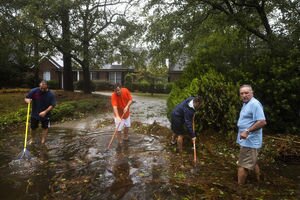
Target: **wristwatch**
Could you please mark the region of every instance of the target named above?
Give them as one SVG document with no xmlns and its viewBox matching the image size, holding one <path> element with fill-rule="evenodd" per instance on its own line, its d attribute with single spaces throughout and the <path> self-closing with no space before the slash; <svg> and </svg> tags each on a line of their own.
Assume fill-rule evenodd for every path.
<svg viewBox="0 0 300 200">
<path fill-rule="evenodd" d="M 244 130 L 249 134 L 250 133 L 249 129 Z"/>
</svg>

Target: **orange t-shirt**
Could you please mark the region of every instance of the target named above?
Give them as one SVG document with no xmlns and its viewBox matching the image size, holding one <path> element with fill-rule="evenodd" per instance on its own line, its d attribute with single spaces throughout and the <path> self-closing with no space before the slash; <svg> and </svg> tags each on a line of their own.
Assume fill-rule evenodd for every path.
<svg viewBox="0 0 300 200">
<path fill-rule="evenodd" d="M 123 114 L 123 111 L 126 106 L 131 99 L 132 101 L 132 97 L 128 89 L 126 88 L 121 88 L 121 95 L 119 96 L 114 92 L 111 97 L 111 102 L 112 106 L 117 106 L 118 111 L 120 118 Z M 127 114 L 126 112 L 123 118 L 125 119 L 128 118 L 128 117 L 130 113 L 128 108 Z"/>
</svg>

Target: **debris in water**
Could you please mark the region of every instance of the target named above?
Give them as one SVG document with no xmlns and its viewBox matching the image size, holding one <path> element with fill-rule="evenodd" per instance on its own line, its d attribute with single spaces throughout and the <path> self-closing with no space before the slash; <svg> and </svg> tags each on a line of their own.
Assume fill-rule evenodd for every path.
<svg viewBox="0 0 300 200">
<path fill-rule="evenodd" d="M 12 174 L 18 174 L 22 175 L 29 174 L 33 173 L 36 169 L 36 165 L 37 166 L 41 163 L 37 158 L 33 157 L 29 160 L 23 159 L 12 160 L 9 164 L 10 169 L 12 170 Z"/>
</svg>

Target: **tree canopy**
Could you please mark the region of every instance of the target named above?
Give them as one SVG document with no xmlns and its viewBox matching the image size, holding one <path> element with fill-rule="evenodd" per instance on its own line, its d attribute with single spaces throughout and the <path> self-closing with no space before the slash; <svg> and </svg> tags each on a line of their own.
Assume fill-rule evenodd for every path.
<svg viewBox="0 0 300 200">
<path fill-rule="evenodd" d="M 277 1 L 259 0 L 204 0 L 188 1 L 166 0 L 152 0 L 146 5 L 146 12 L 151 13 L 148 39 L 152 47 L 152 52 L 158 52 L 157 57 L 169 57 L 175 64 L 181 54 L 187 55 L 190 60 L 181 79 L 177 82 L 177 86 L 181 88 L 189 87 L 191 79 L 204 77 L 212 68 L 224 76 L 224 82 L 231 82 L 235 85 L 240 85 L 245 83 L 252 84 L 256 95 L 262 102 L 265 108 L 269 129 L 281 132 L 290 132 L 299 133 L 300 127 L 299 91 L 300 81 L 299 75 L 300 57 L 300 2 L 290 0 Z M 238 96 L 238 86 L 236 90 Z M 208 77 L 212 77 L 211 73 Z"/>
</svg>

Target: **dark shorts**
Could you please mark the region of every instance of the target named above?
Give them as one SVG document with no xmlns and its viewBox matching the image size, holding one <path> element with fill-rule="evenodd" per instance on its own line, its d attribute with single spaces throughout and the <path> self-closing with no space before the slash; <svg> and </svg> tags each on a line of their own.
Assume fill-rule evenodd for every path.
<svg viewBox="0 0 300 200">
<path fill-rule="evenodd" d="M 171 118 L 171 128 L 173 132 L 177 135 L 184 135 L 186 131 L 184 126 L 184 122 L 182 122 L 182 120 L 178 118 L 177 117 L 172 115 Z"/>
<path fill-rule="evenodd" d="M 41 125 L 43 129 L 47 129 L 50 125 L 50 119 L 48 118 L 43 118 L 42 120 L 38 120 L 34 118 L 31 118 L 31 129 L 33 129 L 33 130 L 37 128 L 38 128 L 39 121 L 40 123 L 41 121 Z"/>
<path fill-rule="evenodd" d="M 250 170 L 253 170 L 255 166 L 257 163 L 259 151 L 259 149 L 250 148 L 246 147 L 241 147 L 240 150 L 239 158 L 238 163 L 239 166 Z"/>
</svg>

